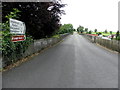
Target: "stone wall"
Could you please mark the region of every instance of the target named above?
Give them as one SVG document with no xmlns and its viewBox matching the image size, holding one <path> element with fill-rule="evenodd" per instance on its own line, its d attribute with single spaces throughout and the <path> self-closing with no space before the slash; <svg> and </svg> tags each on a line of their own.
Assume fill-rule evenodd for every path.
<svg viewBox="0 0 120 90">
<path fill-rule="evenodd" d="M 53 45 L 64 39 L 65 37 L 69 35 L 68 33 L 66 34 L 59 35 L 61 36 L 58 38 L 50 38 L 44 39 L 34 40 L 33 44 L 32 42 L 31 44 L 24 53 L 21 47 L 21 51 L 20 56 L 16 57 L 14 56 L 16 56 L 15 53 L 9 55 L 12 55 L 9 57 L 14 57 L 14 60 L 13 61 L 19 61 L 21 59 L 31 55 L 39 51 L 40 51 L 45 48 Z M 9 60 L 9 58 L 6 58 L 2 57 L 2 67 L 8 66 L 5 64 L 9 61 L 11 61 L 13 60 Z M 0 59 L 1 61 L 1 57 Z"/>
<path fill-rule="evenodd" d="M 103 39 L 99 37 L 87 35 L 83 35 L 83 36 L 92 42 L 95 43 L 99 44 L 105 47 L 118 52 L 120 53 L 120 41 L 115 40 L 111 40 Z"/>
</svg>

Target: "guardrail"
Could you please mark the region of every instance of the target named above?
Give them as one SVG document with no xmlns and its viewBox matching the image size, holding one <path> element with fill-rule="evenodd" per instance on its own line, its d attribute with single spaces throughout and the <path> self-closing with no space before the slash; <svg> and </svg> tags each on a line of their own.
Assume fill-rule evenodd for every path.
<svg viewBox="0 0 120 90">
<path fill-rule="evenodd" d="M 95 43 L 99 44 L 105 47 L 118 52 L 120 53 L 120 41 L 114 40 L 110 40 L 99 38 L 101 37 L 87 35 L 83 35 L 83 36 L 92 42 Z"/>
</svg>

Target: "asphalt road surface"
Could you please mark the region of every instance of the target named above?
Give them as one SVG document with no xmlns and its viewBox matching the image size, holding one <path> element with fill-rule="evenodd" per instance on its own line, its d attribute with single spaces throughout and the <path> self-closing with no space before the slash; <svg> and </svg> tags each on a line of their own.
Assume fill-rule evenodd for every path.
<svg viewBox="0 0 120 90">
<path fill-rule="evenodd" d="M 37 56 L 34 57 L 29 61 L 13 69 L 3 73 L 3 88 L 117 88 L 118 86 L 118 54 L 113 53 L 98 46 L 93 43 L 90 42 L 82 36 L 77 34 L 77 33 L 72 34 L 74 35 L 69 35 L 69 36 L 65 38 L 63 42 L 51 48 L 50 48 Z"/>
</svg>

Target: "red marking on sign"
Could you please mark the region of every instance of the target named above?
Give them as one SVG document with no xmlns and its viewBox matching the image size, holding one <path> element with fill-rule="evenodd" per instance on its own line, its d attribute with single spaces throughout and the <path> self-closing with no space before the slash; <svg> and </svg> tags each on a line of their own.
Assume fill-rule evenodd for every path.
<svg viewBox="0 0 120 90">
<path fill-rule="evenodd" d="M 12 36 L 12 41 L 15 42 L 20 41 L 24 41 L 25 39 L 25 35 L 14 35 L 16 36 Z"/>
</svg>

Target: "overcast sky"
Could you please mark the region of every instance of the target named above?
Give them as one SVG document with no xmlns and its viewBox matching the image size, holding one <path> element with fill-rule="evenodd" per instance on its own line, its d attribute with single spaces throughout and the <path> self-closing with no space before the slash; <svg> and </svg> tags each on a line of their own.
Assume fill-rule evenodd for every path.
<svg viewBox="0 0 120 90">
<path fill-rule="evenodd" d="M 63 3 L 67 4 L 67 5 L 64 9 L 66 13 L 66 15 L 63 15 L 61 21 L 62 24 L 66 24 L 70 23 L 73 24 L 74 28 L 77 28 L 79 25 L 84 26 L 84 27 L 89 29 L 90 30 L 98 29 L 98 31 L 104 31 L 106 29 L 109 31 L 117 31 L 118 29 L 118 3 L 120 0 L 62 0 Z"/>
</svg>

